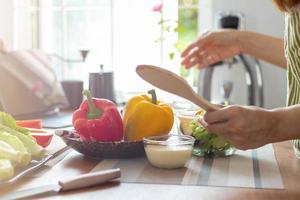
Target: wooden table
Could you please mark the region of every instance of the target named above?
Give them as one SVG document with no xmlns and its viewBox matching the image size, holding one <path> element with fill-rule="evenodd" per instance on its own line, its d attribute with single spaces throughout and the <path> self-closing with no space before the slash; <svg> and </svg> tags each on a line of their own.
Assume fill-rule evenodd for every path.
<svg viewBox="0 0 300 200">
<path fill-rule="evenodd" d="M 63 193 L 58 195 L 54 193 L 50 193 L 35 197 L 38 199 L 90 199 L 88 200 L 97 199 L 105 200 L 108 199 L 122 199 L 127 200 L 141 199 L 145 200 L 164 199 L 185 199 L 190 200 L 194 199 L 201 200 L 210 200 L 214 199 L 223 200 L 236 200 L 245 199 L 249 200 L 256 199 L 278 199 L 282 200 L 293 199 L 300 199 L 300 161 L 294 155 L 291 142 L 283 142 L 274 145 L 276 154 L 285 188 L 284 190 L 249 189 L 245 188 L 206 187 L 196 186 L 164 185 L 120 183 L 117 181 L 101 186 L 94 187 L 77 191 Z M 9 193 L 26 188 L 53 183 L 65 176 L 73 176 L 88 172 L 99 162 L 86 159 L 81 155 L 72 150 L 67 157 L 52 168 L 44 168 L 40 170 L 39 174 L 34 174 L 38 177 L 28 177 L 21 180 L 15 185 L 7 187 L 0 188 L 0 196 Z M 49 151 L 52 151 L 63 144 L 58 137 L 54 141 L 49 148 Z"/>
</svg>

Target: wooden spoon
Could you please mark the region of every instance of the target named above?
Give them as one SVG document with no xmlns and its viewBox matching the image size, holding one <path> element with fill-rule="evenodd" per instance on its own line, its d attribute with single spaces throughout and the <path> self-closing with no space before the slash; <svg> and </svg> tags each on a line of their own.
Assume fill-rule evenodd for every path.
<svg viewBox="0 0 300 200">
<path fill-rule="evenodd" d="M 206 100 L 195 93 L 194 91 L 187 82 L 186 80 L 176 74 L 172 72 L 159 67 L 148 65 L 139 65 L 136 69 L 137 74 L 143 79 L 154 86 L 170 93 L 177 95 L 186 99 L 194 103 L 199 106 L 203 109 L 207 111 L 212 111 L 219 110 L 219 107 L 210 103 Z"/>
</svg>

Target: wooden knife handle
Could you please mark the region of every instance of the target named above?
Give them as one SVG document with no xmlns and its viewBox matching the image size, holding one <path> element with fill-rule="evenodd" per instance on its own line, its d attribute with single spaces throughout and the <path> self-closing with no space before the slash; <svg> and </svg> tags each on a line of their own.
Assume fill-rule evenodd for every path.
<svg viewBox="0 0 300 200">
<path fill-rule="evenodd" d="M 98 172 L 81 175 L 77 177 L 61 181 L 59 181 L 59 185 L 61 186 L 61 190 L 59 191 L 65 191 L 79 189 L 91 186 L 93 186 L 105 183 L 109 181 L 120 177 L 121 176 L 121 172 L 119 168 L 115 169 L 106 170 Z"/>
</svg>

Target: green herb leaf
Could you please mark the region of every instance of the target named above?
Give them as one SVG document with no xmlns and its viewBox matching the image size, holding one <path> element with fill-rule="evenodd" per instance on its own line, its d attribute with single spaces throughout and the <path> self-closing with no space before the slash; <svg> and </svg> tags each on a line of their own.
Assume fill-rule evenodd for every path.
<svg viewBox="0 0 300 200">
<path fill-rule="evenodd" d="M 29 133 L 29 130 L 25 128 L 23 128 L 17 125 L 15 120 L 11 115 L 4 112 L 0 112 L 0 124 L 1 124 L 10 128 L 14 130 L 22 133 L 26 135 L 30 134 Z"/>
</svg>

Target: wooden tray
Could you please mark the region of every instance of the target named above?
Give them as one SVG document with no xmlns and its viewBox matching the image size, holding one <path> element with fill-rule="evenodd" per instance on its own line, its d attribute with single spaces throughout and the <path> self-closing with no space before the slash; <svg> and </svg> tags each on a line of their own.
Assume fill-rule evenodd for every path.
<svg viewBox="0 0 300 200">
<path fill-rule="evenodd" d="M 144 146 L 143 141 L 128 141 L 108 142 L 86 141 L 82 141 L 76 134 L 75 130 L 58 130 L 54 133 L 60 137 L 61 137 L 66 144 L 78 152 L 88 157 L 96 159 L 116 159 L 127 158 L 144 157 L 145 155 Z"/>
</svg>

